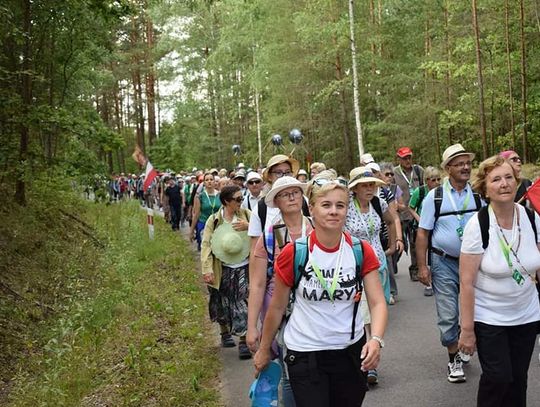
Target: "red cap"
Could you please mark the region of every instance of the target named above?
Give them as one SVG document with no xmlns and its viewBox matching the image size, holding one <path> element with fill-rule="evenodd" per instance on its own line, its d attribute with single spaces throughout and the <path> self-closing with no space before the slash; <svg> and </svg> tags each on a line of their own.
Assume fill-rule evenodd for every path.
<svg viewBox="0 0 540 407">
<path fill-rule="evenodd" d="M 397 150 L 397 156 L 401 158 L 404 158 L 408 156 L 412 156 L 412 150 L 408 147 L 402 147 Z"/>
</svg>

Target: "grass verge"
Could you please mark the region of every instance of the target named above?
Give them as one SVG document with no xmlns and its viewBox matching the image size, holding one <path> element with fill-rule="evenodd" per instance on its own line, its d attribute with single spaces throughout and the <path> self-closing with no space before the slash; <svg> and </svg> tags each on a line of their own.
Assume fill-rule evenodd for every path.
<svg viewBox="0 0 540 407">
<path fill-rule="evenodd" d="M 189 247 L 177 234 L 173 234 L 160 219 L 156 219 L 156 240 L 148 241 L 145 214 L 135 202 L 110 206 L 87 204 L 85 222 L 94 227 L 106 247 L 96 252 L 88 264 L 80 264 L 74 281 L 88 280 L 81 292 L 63 306 L 62 311 L 47 319 L 36 331 L 31 352 L 18 362 L 18 367 L 10 381 L 11 388 L 5 405 L 14 406 L 220 406 L 217 378 L 220 368 L 217 348 L 206 318 L 206 299 L 202 293 L 199 276 Z M 80 243 L 73 241 L 75 251 Z"/>
</svg>

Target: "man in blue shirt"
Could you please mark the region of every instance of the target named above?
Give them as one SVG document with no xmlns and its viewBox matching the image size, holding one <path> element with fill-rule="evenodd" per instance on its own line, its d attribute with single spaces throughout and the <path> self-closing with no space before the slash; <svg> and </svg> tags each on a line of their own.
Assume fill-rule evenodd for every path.
<svg viewBox="0 0 540 407">
<path fill-rule="evenodd" d="M 474 154 L 466 151 L 459 143 L 447 148 L 443 153 L 441 167 L 450 175 L 441 186 L 431 190 L 424 200 L 416 241 L 416 248 L 419 280 L 426 285 L 432 284 L 435 297 L 441 342 L 447 349 L 449 354 L 448 373 L 448 380 L 453 383 L 465 382 L 466 378 L 462 366 L 462 356 L 458 352 L 459 320 L 459 257 L 464 227 L 469 219 L 481 206 L 478 194 L 474 195 L 469 182 Z M 431 271 L 425 263 L 429 255 Z"/>
</svg>

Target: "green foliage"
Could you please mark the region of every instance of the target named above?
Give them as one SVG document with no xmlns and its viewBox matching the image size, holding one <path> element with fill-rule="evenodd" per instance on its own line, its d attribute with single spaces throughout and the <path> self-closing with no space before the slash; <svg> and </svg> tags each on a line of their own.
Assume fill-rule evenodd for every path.
<svg viewBox="0 0 540 407">
<path fill-rule="evenodd" d="M 8 251 L 8 256 L 3 258 L 2 281 L 24 294 L 26 301 L 7 295 L 0 299 L 2 335 L 7 346 L 2 348 L 1 358 L 3 380 L 11 380 L 8 406 L 58 405 L 63 406 L 104 404 L 108 405 L 213 406 L 220 405 L 215 383 L 219 368 L 216 353 L 207 351 L 215 346 L 210 329 L 206 322 L 206 301 L 189 247 L 160 220 L 156 221 L 156 240 L 148 241 L 145 214 L 135 202 L 108 206 L 81 202 L 73 197 L 69 191 L 60 192 L 60 202 L 53 199 L 59 192 L 46 185 L 40 202 L 32 200 L 24 214 L 15 206 L 7 215 L 16 215 L 20 222 L 4 224 L 2 244 Z M 72 219 L 59 217 L 58 207 L 82 220 L 86 226 Z M 94 236 L 97 241 L 82 233 L 83 229 Z M 33 252 L 31 258 L 22 254 Z"/>
</svg>

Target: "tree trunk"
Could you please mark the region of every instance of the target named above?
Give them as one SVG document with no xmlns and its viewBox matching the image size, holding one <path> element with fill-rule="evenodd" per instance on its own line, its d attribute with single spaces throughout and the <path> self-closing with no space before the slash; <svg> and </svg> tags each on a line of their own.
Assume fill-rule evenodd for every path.
<svg viewBox="0 0 540 407">
<path fill-rule="evenodd" d="M 450 72 L 451 60 L 452 55 L 451 54 L 450 40 L 449 27 L 449 22 L 448 3 L 446 0 L 444 3 L 444 16 L 445 38 L 445 47 L 446 61 L 447 65 L 445 73 L 445 85 L 446 105 L 446 109 L 451 112 L 452 105 L 451 98 L 452 100 L 451 85 L 451 76 Z M 447 138 L 448 145 L 451 145 L 453 141 L 453 127 L 449 125 L 448 129 Z"/>
<path fill-rule="evenodd" d="M 480 44 L 480 39 L 477 12 L 477 4 L 476 0 L 472 0 L 472 9 L 473 27 L 475 38 L 476 51 L 477 69 L 479 93 L 479 106 L 481 134 L 483 153 L 483 159 L 488 158 L 488 150 L 486 128 L 486 122 L 484 106 L 484 94 L 483 83 L 482 62 Z"/>
<path fill-rule="evenodd" d="M 528 127 L 527 106 L 527 96 L 526 65 L 526 53 L 525 36 L 524 27 L 525 23 L 524 8 L 524 4 L 523 0 L 520 0 L 520 34 L 521 56 L 521 92 L 522 114 L 522 158 L 525 163 L 529 159 L 528 155 L 527 138 Z"/>
<path fill-rule="evenodd" d="M 20 126 L 20 136 L 18 165 L 16 171 L 16 181 L 14 198 L 17 203 L 22 206 L 26 206 L 26 167 L 29 143 L 29 129 L 27 124 L 27 119 L 32 103 L 32 96 L 31 57 L 31 34 L 32 17 L 31 8 L 32 0 L 24 0 L 23 9 L 23 28 L 24 40 L 22 54 L 22 62 L 21 85 L 23 108 L 23 119 Z"/>
<path fill-rule="evenodd" d="M 512 148 L 515 149 L 516 147 L 516 138 L 515 127 L 514 110 L 513 87 L 512 73 L 512 69 L 510 51 L 509 28 L 509 9 L 508 0 L 505 0 L 505 33 L 506 51 L 507 67 L 508 89 L 508 94 L 510 105 L 510 121 L 512 136 Z"/>
<path fill-rule="evenodd" d="M 354 33 L 354 0 L 349 0 L 349 15 L 350 37 L 350 44 L 352 61 L 353 75 L 353 96 L 355 117 L 355 121 L 357 133 L 359 160 L 361 155 L 364 154 L 363 135 L 360 113 L 359 91 L 358 88 L 358 77 L 356 59 L 356 49 Z"/>
<path fill-rule="evenodd" d="M 350 136 L 349 115 L 348 111 L 345 87 L 339 92 L 340 102 L 342 117 L 342 125 L 340 126 L 342 129 L 343 144 L 346 161 L 344 164 L 346 165 L 346 168 L 351 168 L 355 167 L 354 163 L 353 154 L 353 150 L 351 149 Z M 335 66 L 336 70 L 335 74 L 338 82 L 342 83 L 343 79 L 343 70 L 340 53 L 336 51 L 336 59 Z M 336 45 L 337 41 L 334 37 L 334 42 Z"/>
<path fill-rule="evenodd" d="M 156 136 L 156 126 L 155 103 L 155 82 L 154 65 L 152 53 L 154 46 L 154 33 L 153 24 L 148 15 L 146 17 L 146 44 L 147 42 L 146 54 L 147 72 L 145 77 L 146 79 L 146 97 L 148 128 L 148 140 L 150 146 L 154 143 Z"/>
</svg>

